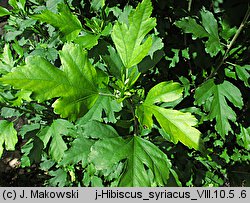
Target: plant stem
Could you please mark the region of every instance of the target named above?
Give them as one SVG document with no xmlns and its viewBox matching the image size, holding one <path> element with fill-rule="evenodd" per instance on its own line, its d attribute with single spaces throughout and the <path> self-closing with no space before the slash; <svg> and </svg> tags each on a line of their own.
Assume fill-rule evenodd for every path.
<svg viewBox="0 0 250 203">
<path fill-rule="evenodd" d="M 127 101 L 129 102 L 127 102 L 130 109 L 132 113 L 134 122 L 134 133 L 135 135 L 139 135 L 139 125 L 138 120 L 135 114 L 135 109 L 134 108 L 132 99 L 129 98 Z"/>
<path fill-rule="evenodd" d="M 208 76 L 207 80 L 211 78 L 216 75 L 216 74 L 221 67 L 224 63 L 228 56 L 228 54 L 235 42 L 239 36 L 243 29 L 243 28 L 247 22 L 250 15 L 250 6 L 248 6 L 248 9 L 242 22 L 239 27 L 230 43 L 227 47 L 227 49 L 220 62 L 215 70 Z"/>
<path fill-rule="evenodd" d="M 105 93 L 99 92 L 100 97 L 101 96 L 105 96 L 114 97 L 116 98 L 116 96 L 112 94 Z"/>
<path fill-rule="evenodd" d="M 192 0 L 189 0 L 188 5 L 188 12 L 190 13 L 191 10 Z M 184 43 L 185 47 L 187 44 L 187 40 L 186 33 L 184 33 Z"/>
<path fill-rule="evenodd" d="M 226 63 L 233 66 L 237 66 L 238 65 L 233 63 L 226 61 L 228 62 L 224 62 Z"/>
<path fill-rule="evenodd" d="M 192 0 L 189 0 L 188 7 L 188 12 L 192 11 L 191 10 Z"/>
</svg>

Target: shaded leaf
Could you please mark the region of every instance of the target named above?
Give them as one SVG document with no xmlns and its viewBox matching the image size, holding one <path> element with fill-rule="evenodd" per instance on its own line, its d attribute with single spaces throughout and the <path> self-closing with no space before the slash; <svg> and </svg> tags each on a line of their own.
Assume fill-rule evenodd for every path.
<svg viewBox="0 0 250 203">
<path fill-rule="evenodd" d="M 189 33 L 194 34 L 192 35 L 193 39 L 200 38 L 208 37 L 208 34 L 204 28 L 196 22 L 196 20 L 190 17 L 185 17 L 187 18 L 183 18 L 180 20 L 175 22 L 175 25 L 180 28 L 184 30 L 185 33 Z"/>
<path fill-rule="evenodd" d="M 104 7 L 105 3 L 105 0 L 92 0 L 91 2 L 91 6 L 94 10 L 98 10 Z"/>
<path fill-rule="evenodd" d="M 54 177 L 50 179 L 49 182 L 50 185 L 56 187 L 56 186 L 58 187 L 62 187 L 67 186 L 68 183 L 67 178 L 67 172 L 62 169 L 59 168 L 58 170 L 54 171 L 49 171 L 49 174 Z"/>
<path fill-rule="evenodd" d="M 112 75 L 121 80 L 122 78 L 122 70 L 123 64 L 120 57 L 117 53 L 115 49 L 112 47 L 110 46 L 108 47 L 109 55 L 104 55 L 103 58 L 108 67 L 110 72 L 111 72 Z"/>
<path fill-rule="evenodd" d="M 15 146 L 18 140 L 17 135 L 17 131 L 14 129 L 13 124 L 14 123 L 4 120 L 0 120 L 0 156 L 1 158 L 4 148 L 7 150 L 15 150 Z"/>
<path fill-rule="evenodd" d="M 73 124 L 65 120 L 59 119 L 55 120 L 54 120 L 51 126 L 43 129 L 44 130 L 40 132 L 38 136 L 43 142 L 44 146 L 44 148 L 46 148 L 50 140 L 51 140 L 49 147 L 49 152 L 51 156 L 52 159 L 58 162 L 61 160 L 64 155 L 64 153 L 67 149 L 67 146 L 63 139 L 63 135 L 67 135 L 73 127 Z"/>
<path fill-rule="evenodd" d="M 150 180 L 150 176 L 148 175 L 147 170 L 150 170 L 153 174 L 153 180 L 157 185 L 162 186 L 166 185 L 169 175 L 169 169 L 171 165 L 166 155 L 153 144 L 150 142 L 139 137 L 135 136 L 135 137 L 124 140 L 120 138 L 107 139 L 98 141 L 92 148 L 90 156 L 90 159 L 95 165 L 98 170 L 102 170 L 108 168 L 113 165 L 124 159 L 127 161 L 126 167 L 120 179 L 119 186 L 125 186 L 129 187 L 136 186 L 150 186 L 153 184 Z"/>
<path fill-rule="evenodd" d="M 152 35 L 152 45 L 149 51 L 149 53 L 148 53 L 152 60 L 153 58 L 153 56 L 156 51 L 161 50 L 164 46 L 164 45 L 161 38 L 157 37 L 156 35 Z"/>
<path fill-rule="evenodd" d="M 208 117 L 211 120 L 216 119 L 216 123 L 215 128 L 218 133 L 224 138 L 232 129 L 229 120 L 235 123 L 236 119 L 236 114 L 231 107 L 227 103 L 226 99 L 236 107 L 241 109 L 243 105 L 242 95 L 239 89 L 231 83 L 225 80 L 222 84 L 216 85 L 213 80 L 214 79 L 210 79 L 197 89 L 195 93 L 195 103 L 200 106 L 203 105 L 208 107 L 205 110 L 209 112 Z M 212 100 L 210 103 L 210 99 Z"/>
<path fill-rule="evenodd" d="M 62 4 L 58 4 L 58 14 L 51 12 L 53 11 L 48 10 L 44 10 L 41 14 L 33 15 L 32 18 L 39 20 L 46 23 L 50 24 L 55 27 L 59 29 L 65 37 L 67 41 L 71 41 L 75 39 L 78 35 L 82 29 L 82 27 L 81 23 L 76 16 L 72 14 L 68 7 L 63 3 Z"/>
<path fill-rule="evenodd" d="M 88 162 L 88 158 L 90 151 L 91 148 L 94 143 L 94 141 L 85 137 L 84 135 L 79 135 L 72 143 L 71 149 L 70 147 L 69 150 L 66 151 L 62 161 L 60 164 L 65 165 L 69 165 L 76 164 L 81 161 L 83 169 L 87 164 Z"/>
<path fill-rule="evenodd" d="M 250 150 L 250 127 L 246 128 L 245 128 L 241 125 L 240 127 L 241 131 L 239 135 L 237 135 L 237 139 L 241 140 L 242 141 L 242 145 L 246 150 Z"/>
<path fill-rule="evenodd" d="M 175 23 L 176 26 L 182 29 L 186 33 L 191 33 L 193 37 L 193 39 L 199 38 L 203 38 L 208 37 L 208 40 L 206 40 L 205 45 L 205 49 L 208 54 L 212 57 L 218 54 L 218 52 L 222 50 L 218 33 L 218 25 L 216 20 L 211 12 L 206 10 L 204 7 L 200 12 L 202 20 L 201 22 L 202 26 L 195 21 L 196 20 L 190 17 L 184 18 L 183 18 Z"/>
<path fill-rule="evenodd" d="M 249 81 L 250 75 L 249 73 L 250 69 L 250 65 L 246 65 L 242 66 L 237 66 L 235 67 L 236 73 L 239 79 L 243 81 L 247 88 L 248 86 L 249 88 Z"/>
<path fill-rule="evenodd" d="M 88 138 L 92 138 L 96 140 L 97 139 L 103 139 L 114 138 L 119 137 L 119 136 L 115 129 L 112 127 L 106 124 L 103 124 L 97 121 L 91 121 L 82 126 L 83 130 L 83 132 L 84 136 Z"/>
<path fill-rule="evenodd" d="M 117 119 L 116 120 L 115 112 L 119 112 L 121 109 L 121 104 L 119 103 L 115 100 L 110 97 L 105 96 L 107 97 L 101 96 L 103 97 L 99 97 L 94 105 L 83 117 L 79 119 L 78 123 L 83 124 L 84 124 L 92 120 L 100 121 L 101 122 L 105 119 L 106 123 L 107 122 L 115 123 Z M 103 114 L 103 113 L 105 113 L 104 117 Z"/>
<path fill-rule="evenodd" d="M 100 35 L 95 35 L 87 33 L 85 33 L 85 34 L 78 37 L 74 40 L 75 43 L 80 44 L 83 48 L 90 49 L 94 47 L 94 46 L 98 44 L 98 40 L 100 37 Z"/>
</svg>

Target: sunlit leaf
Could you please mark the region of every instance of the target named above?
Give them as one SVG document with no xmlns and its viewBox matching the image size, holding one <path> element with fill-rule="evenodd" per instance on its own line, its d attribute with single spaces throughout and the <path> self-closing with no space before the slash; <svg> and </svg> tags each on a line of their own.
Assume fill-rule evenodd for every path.
<svg viewBox="0 0 250 203">
<path fill-rule="evenodd" d="M 150 17 L 152 10 L 152 5 L 150 0 L 144 0 L 142 3 L 138 4 L 136 10 L 129 15 L 129 25 L 123 22 L 118 22 L 114 25 L 112 34 L 111 35 L 118 53 L 120 56 L 123 63 L 126 68 L 130 68 L 135 65 L 139 63 L 148 53 L 152 45 L 152 38 L 148 37 L 144 42 L 142 42 L 149 31 L 153 29 L 156 25 L 156 20 Z"/>
<path fill-rule="evenodd" d="M 11 73 L 0 79 L 2 82 L 13 85 L 16 88 L 28 90 L 33 92 L 33 96 L 37 101 L 42 102 L 52 98 L 61 97 L 54 102 L 53 106 L 56 113 L 60 114 L 63 118 L 67 117 L 71 120 L 74 120 L 80 116 L 85 114 L 94 104 L 98 97 L 98 91 L 95 82 L 97 79 L 97 74 L 87 57 L 87 52 L 82 49 L 81 46 L 70 44 L 65 44 L 59 55 L 62 63 L 61 69 L 57 68 L 43 58 L 36 56 L 28 58 L 25 66 L 17 68 Z"/>
<path fill-rule="evenodd" d="M 170 140 L 175 143 L 179 141 L 190 148 L 194 148 L 194 149 L 202 151 L 204 150 L 201 138 L 201 133 L 197 129 L 193 127 L 197 124 L 197 119 L 189 113 L 184 113 L 176 110 L 168 109 L 154 105 L 155 103 L 160 102 L 168 102 L 177 100 L 182 97 L 182 93 L 183 89 L 179 83 L 171 82 L 164 82 L 160 83 L 152 88 L 150 90 L 146 98 L 145 102 L 140 105 L 137 109 L 136 113 L 139 120 L 142 125 L 147 128 L 151 129 L 153 125 L 153 120 L 152 116 L 154 116 L 160 125 L 163 130 L 170 136 Z"/>
<path fill-rule="evenodd" d="M 5 8 L 1 6 L 0 7 L 0 17 L 7 16 L 5 15 L 10 15 L 11 13 Z"/>
</svg>

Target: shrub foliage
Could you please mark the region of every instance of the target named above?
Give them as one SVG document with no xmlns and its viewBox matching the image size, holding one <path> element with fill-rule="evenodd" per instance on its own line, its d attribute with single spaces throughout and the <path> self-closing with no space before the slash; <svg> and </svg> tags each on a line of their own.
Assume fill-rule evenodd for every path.
<svg viewBox="0 0 250 203">
<path fill-rule="evenodd" d="M 221 186 L 225 185 L 238 186 L 250 184 L 250 151 L 249 104 L 249 23 L 250 7 L 247 3 L 232 1 L 226 4 L 221 0 L 201 1 L 197 2 L 192 0 L 177 2 L 169 0 L 117 1 L 94 0 L 90 1 L 65 0 L 8 0 L 9 8 L 0 7 L 1 21 L 4 25 L 0 42 L 0 103 L 1 107 L 0 134 L 0 157 L 7 150 L 21 149 L 21 168 L 27 169 L 34 165 L 50 176 L 44 180 L 44 185 L 55 186 Z M 239 8 L 246 13 L 235 15 Z M 21 126 L 17 125 L 20 119 L 26 120 Z"/>
</svg>

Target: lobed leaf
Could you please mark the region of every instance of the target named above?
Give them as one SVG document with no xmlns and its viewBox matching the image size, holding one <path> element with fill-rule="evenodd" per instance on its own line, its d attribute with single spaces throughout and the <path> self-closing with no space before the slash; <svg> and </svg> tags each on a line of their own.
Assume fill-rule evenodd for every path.
<svg viewBox="0 0 250 203">
<path fill-rule="evenodd" d="M 201 133 L 197 129 L 193 127 L 197 124 L 197 119 L 189 113 L 183 113 L 179 111 L 156 106 L 155 103 L 160 102 L 168 102 L 176 100 L 181 98 L 183 89 L 179 83 L 174 82 L 170 81 L 171 82 L 163 82 L 151 88 L 146 98 L 145 102 L 140 105 L 136 110 L 136 114 L 140 123 L 145 127 L 151 129 L 153 126 L 153 114 L 156 119 L 160 125 L 163 130 L 169 135 L 172 142 L 176 143 L 179 141 L 190 148 L 193 148 L 197 150 L 203 151 L 204 149 L 203 144 L 201 140 Z"/>
<path fill-rule="evenodd" d="M 246 128 L 244 128 L 241 124 L 240 127 L 241 131 L 239 135 L 237 135 L 237 138 L 241 140 L 242 141 L 242 145 L 246 150 L 250 150 L 250 127 Z"/>
<path fill-rule="evenodd" d="M 68 148 L 62 137 L 63 135 L 67 135 L 69 132 L 69 130 L 73 128 L 73 124 L 65 120 L 59 119 L 55 120 L 54 120 L 51 126 L 44 129 L 41 132 L 38 136 L 43 142 L 44 146 L 44 148 L 46 148 L 49 142 L 50 141 L 51 141 L 49 147 L 49 152 L 51 156 L 51 157 L 54 161 L 59 162 L 62 158 L 64 155 L 64 153 L 67 149 Z"/>
<path fill-rule="evenodd" d="M 105 0 L 92 0 L 91 2 L 91 6 L 94 10 L 98 10 L 104 7 L 105 3 Z"/>
<path fill-rule="evenodd" d="M 72 14 L 68 7 L 63 3 L 59 4 L 58 5 L 58 13 L 53 13 L 52 11 L 48 10 L 44 10 L 41 14 L 33 15 L 32 18 L 39 20 L 46 23 L 50 24 L 55 27 L 58 28 L 65 37 L 67 41 L 71 41 L 75 39 L 78 35 L 82 29 L 82 27 L 81 23 L 76 16 Z"/>
<path fill-rule="evenodd" d="M 112 40 L 113 40 L 118 53 L 123 63 L 126 68 L 130 68 L 136 65 L 147 55 L 151 48 L 152 44 L 152 38 L 148 37 L 143 43 L 145 37 L 149 32 L 151 30 L 156 26 L 156 20 L 150 17 L 152 10 L 152 4 L 150 0 L 143 0 L 143 2 L 139 4 L 134 12 L 129 15 L 129 20 L 128 25 L 123 22 L 118 22 L 114 25 L 112 35 L 111 33 Z"/>
<path fill-rule="evenodd" d="M 183 18 L 180 20 L 175 22 L 175 25 L 180 28 L 183 29 L 185 33 L 189 33 L 193 34 L 193 39 L 200 38 L 208 37 L 208 34 L 204 28 L 196 22 L 196 20 L 190 17 L 185 17 L 187 18 Z"/>
<path fill-rule="evenodd" d="M 4 146 L 5 144 L 5 149 L 8 150 L 15 150 L 15 146 L 18 140 L 17 136 L 17 132 L 14 128 L 13 123 L 5 120 L 0 120 L 0 156 L 1 158 L 4 148 L 3 144 Z"/>
<path fill-rule="evenodd" d="M 165 109 L 161 107 L 155 106 L 150 106 L 151 111 L 164 131 L 170 135 L 171 141 L 176 144 L 179 141 L 185 145 L 190 148 L 193 148 L 197 150 L 203 151 L 203 144 L 201 139 L 201 135 L 200 131 L 193 127 L 194 126 L 198 123 L 196 118 L 192 115 L 189 113 L 183 113 L 179 111 L 170 109 Z"/>
<path fill-rule="evenodd" d="M 218 25 L 216 20 L 211 12 L 206 10 L 207 9 L 203 8 L 200 13 L 201 14 L 202 22 L 201 21 L 202 26 L 200 25 L 192 18 L 191 17 L 183 18 L 175 23 L 176 26 L 182 29 L 186 33 L 191 33 L 193 37 L 193 39 L 199 38 L 203 38 L 208 37 L 208 40 L 206 40 L 205 45 L 205 49 L 208 54 L 212 57 L 218 54 L 222 49 L 218 33 Z"/>
<path fill-rule="evenodd" d="M 237 66 L 235 67 L 236 73 L 239 79 L 244 82 L 245 86 L 248 87 L 250 86 L 249 83 L 250 73 L 249 75 L 250 65 L 245 65 L 243 66 Z"/>
<path fill-rule="evenodd" d="M 235 86 L 231 83 L 225 80 L 222 84 L 216 85 L 212 78 L 204 83 L 201 87 L 197 88 L 195 95 L 195 103 L 199 105 L 207 105 L 208 107 L 207 111 L 209 112 L 208 117 L 211 120 L 216 119 L 216 123 L 215 128 L 218 133 L 224 138 L 232 129 L 229 120 L 235 123 L 236 119 L 236 114 L 231 107 L 227 103 L 226 99 L 232 103 L 235 107 L 242 108 L 243 104 L 242 96 L 240 90 Z M 206 104 L 210 101 L 210 97 L 212 101 L 211 104 Z"/>
<path fill-rule="evenodd" d="M 77 163 L 81 162 L 83 168 L 86 167 L 86 166 L 88 162 L 88 158 L 90 151 L 91 148 L 94 143 L 94 141 L 83 136 L 84 135 L 79 135 L 72 143 L 72 145 L 70 149 L 65 152 L 63 159 L 60 163 L 61 164 L 66 166 L 67 165 L 77 164 Z"/>
<path fill-rule="evenodd" d="M 92 161 L 95 165 L 98 170 L 102 170 L 108 168 L 113 165 L 126 158 L 127 163 L 126 167 L 120 179 L 119 186 L 135 187 L 146 186 L 152 186 L 151 178 L 147 170 L 150 170 L 153 174 L 153 180 L 157 185 L 162 186 L 166 185 L 167 181 L 169 177 L 169 168 L 171 168 L 171 165 L 166 155 L 152 143 L 139 137 L 135 136 L 135 137 L 125 140 L 120 137 L 115 138 L 111 139 L 100 140 L 93 145 L 90 156 L 90 161 Z"/>
<path fill-rule="evenodd" d="M 71 120 L 75 120 L 86 113 L 95 103 L 98 97 L 98 93 L 96 81 L 97 81 L 97 74 L 94 68 L 89 61 L 87 57 L 87 53 L 81 46 L 72 44 L 65 44 L 59 54 L 62 64 L 61 70 L 57 68 L 44 59 L 37 56 L 29 57 L 25 66 L 17 68 L 12 72 L 0 79 L 3 83 L 12 85 L 16 88 L 32 91 L 34 97 L 39 103 L 52 98 L 60 97 L 53 103 L 54 111 L 59 114 L 64 118 L 68 117 Z"/>
</svg>

